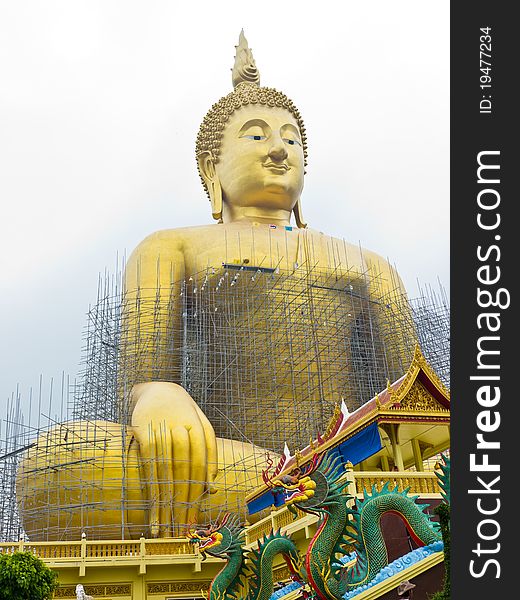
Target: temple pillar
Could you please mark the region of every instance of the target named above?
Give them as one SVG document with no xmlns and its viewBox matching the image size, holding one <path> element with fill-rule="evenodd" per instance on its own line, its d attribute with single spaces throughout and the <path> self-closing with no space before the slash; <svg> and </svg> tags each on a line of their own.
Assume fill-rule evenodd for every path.
<svg viewBox="0 0 520 600">
<path fill-rule="evenodd" d="M 390 471 L 390 467 L 388 457 L 387 455 L 383 454 L 381 457 L 381 470 L 384 472 L 388 472 Z"/>
<path fill-rule="evenodd" d="M 401 450 L 399 442 L 399 424 L 389 423 L 391 424 L 385 424 L 385 430 L 388 434 L 391 443 L 394 463 L 398 471 L 404 471 L 404 464 Z"/>
<path fill-rule="evenodd" d="M 423 462 L 422 453 L 419 441 L 417 438 L 413 438 L 411 441 L 414 458 L 415 469 L 419 472 L 424 471 L 424 467 Z"/>
</svg>

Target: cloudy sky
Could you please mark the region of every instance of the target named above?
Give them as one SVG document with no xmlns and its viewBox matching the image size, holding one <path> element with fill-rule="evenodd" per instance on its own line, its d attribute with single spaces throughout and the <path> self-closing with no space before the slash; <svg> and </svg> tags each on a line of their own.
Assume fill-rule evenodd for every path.
<svg viewBox="0 0 520 600">
<path fill-rule="evenodd" d="M 231 90 L 231 68 L 240 29 L 244 29 L 261 74 L 263 84 L 280 89 L 295 101 L 305 121 L 309 144 L 309 163 L 303 198 L 304 215 L 312 227 L 370 248 L 395 263 L 411 296 L 417 295 L 417 281 L 436 286 L 438 277 L 449 290 L 449 2 L 412 0 L 247 2 L 237 1 L 180 3 L 169 0 L 64 0 L 60 1 L 0 0 L 0 179 L 1 225 L 0 398 L 3 403 L 19 384 L 24 395 L 40 376 L 59 378 L 62 371 L 75 375 L 81 352 L 81 336 L 89 304 L 95 302 L 98 272 L 113 271 L 117 262 L 153 230 L 211 222 L 210 207 L 199 182 L 194 157 L 194 142 L 199 123 L 212 103 Z"/>
</svg>

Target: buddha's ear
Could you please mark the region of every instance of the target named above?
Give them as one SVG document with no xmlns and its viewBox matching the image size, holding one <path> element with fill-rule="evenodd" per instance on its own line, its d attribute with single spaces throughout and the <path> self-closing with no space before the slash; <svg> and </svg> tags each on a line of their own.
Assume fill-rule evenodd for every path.
<svg viewBox="0 0 520 600">
<path fill-rule="evenodd" d="M 199 171 L 206 185 L 210 198 L 212 210 L 212 215 L 215 220 L 221 221 L 222 217 L 222 190 L 219 179 L 216 172 L 214 159 L 212 153 L 209 151 L 205 151 L 200 153 L 197 160 L 198 160 Z"/>
<path fill-rule="evenodd" d="M 307 228 L 307 224 L 304 219 L 303 217 L 301 205 L 301 200 L 302 199 L 298 198 L 297 202 L 293 209 L 293 211 L 298 228 Z"/>
</svg>

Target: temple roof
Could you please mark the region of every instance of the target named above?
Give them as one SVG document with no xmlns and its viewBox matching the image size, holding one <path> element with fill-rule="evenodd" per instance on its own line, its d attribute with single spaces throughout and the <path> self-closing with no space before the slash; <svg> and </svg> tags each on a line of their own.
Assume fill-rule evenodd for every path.
<svg viewBox="0 0 520 600">
<path fill-rule="evenodd" d="M 449 447 L 450 399 L 449 391 L 426 360 L 418 345 L 416 345 L 413 358 L 407 372 L 393 383 L 388 382 L 387 387 L 350 414 L 344 404 L 336 409 L 324 434 L 291 457 L 287 457 L 280 474 L 287 472 L 308 461 L 315 452 L 321 453 L 336 447 L 375 423 L 384 436 L 386 424 L 399 424 L 401 433 L 400 444 L 404 446 L 414 438 L 419 439 L 424 448 L 430 451 L 424 454 L 432 455 Z M 248 498 L 256 497 L 264 488 L 255 490 Z M 377 455 L 386 453 L 384 443 L 382 449 Z"/>
<path fill-rule="evenodd" d="M 428 363 L 417 344 L 411 364 L 406 374 L 392 383 L 388 382 L 387 388 L 379 393 L 352 413 L 344 416 L 336 430 L 335 434 L 326 439 L 324 448 L 332 447 L 347 438 L 376 420 L 380 423 L 389 422 L 418 421 L 422 420 L 449 423 L 450 413 L 450 393 Z"/>
</svg>

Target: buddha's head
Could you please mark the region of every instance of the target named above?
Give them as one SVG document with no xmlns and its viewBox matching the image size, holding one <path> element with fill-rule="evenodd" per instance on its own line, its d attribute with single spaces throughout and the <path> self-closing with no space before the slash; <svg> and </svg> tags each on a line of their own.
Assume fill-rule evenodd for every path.
<svg viewBox="0 0 520 600">
<path fill-rule="evenodd" d="M 302 215 L 300 201 L 307 155 L 306 137 L 303 122 L 293 102 L 282 93 L 272 88 L 259 87 L 260 77 L 253 58 L 242 31 L 237 49 L 233 74 L 234 90 L 214 104 L 203 120 L 197 137 L 196 150 L 199 171 L 203 184 L 211 202 L 213 218 L 222 222 L 234 220 L 237 214 L 269 218 L 272 214 L 289 215 L 294 212 L 297 226 L 306 227 Z"/>
</svg>

